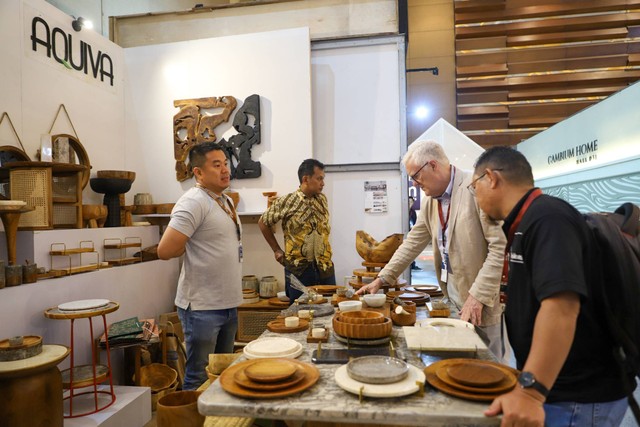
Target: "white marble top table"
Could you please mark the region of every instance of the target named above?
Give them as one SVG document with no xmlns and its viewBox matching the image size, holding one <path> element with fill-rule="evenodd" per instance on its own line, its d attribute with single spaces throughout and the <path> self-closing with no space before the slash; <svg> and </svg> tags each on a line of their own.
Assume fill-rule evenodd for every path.
<svg viewBox="0 0 640 427">
<path fill-rule="evenodd" d="M 223 390 L 217 380 L 199 397 L 198 408 L 202 414 L 220 416 L 235 416 L 293 421 L 314 421 L 344 423 L 363 423 L 387 425 L 441 426 L 494 426 L 500 424 L 500 418 L 486 418 L 483 413 L 490 403 L 468 401 L 453 397 L 438 391 L 427 384 L 424 396 L 420 397 L 417 393 L 409 396 L 394 398 L 364 398 L 361 404 L 358 396 L 344 391 L 335 383 L 334 374 L 341 364 L 316 364 L 321 374 L 319 381 L 312 387 L 298 394 L 284 398 L 263 400 L 257 399 L 246 399 L 233 396 Z M 402 328 L 393 326 L 392 341 L 398 350 L 397 356 L 405 359 L 409 363 L 421 369 L 425 367 L 419 352 L 408 350 L 402 336 Z M 261 336 L 287 336 L 303 344 L 305 349 L 297 359 L 311 364 L 311 355 L 317 344 L 306 344 L 307 331 L 287 334 L 277 334 L 267 331 Z M 323 348 L 345 348 L 332 335 L 328 343 L 323 344 Z M 313 320 L 320 324 L 331 325 L 331 315 Z M 478 358 L 491 359 L 488 351 L 478 353 Z M 429 363 L 430 355 L 422 358 Z M 245 360 L 244 355 L 239 361 Z"/>
</svg>

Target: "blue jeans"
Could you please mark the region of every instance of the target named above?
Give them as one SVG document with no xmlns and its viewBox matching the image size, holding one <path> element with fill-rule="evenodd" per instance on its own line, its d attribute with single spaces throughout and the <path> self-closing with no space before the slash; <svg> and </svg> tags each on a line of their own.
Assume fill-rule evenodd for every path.
<svg viewBox="0 0 640 427">
<path fill-rule="evenodd" d="M 186 310 L 178 307 L 177 311 L 181 322 L 185 339 L 187 357 L 186 362 L 183 390 L 195 390 L 207 380 L 205 369 L 208 363 L 208 356 L 212 353 L 232 353 L 238 325 L 236 308 L 217 310 L 191 310 L 191 306 Z"/>
<path fill-rule="evenodd" d="M 320 271 L 315 263 L 306 268 L 300 275 L 296 275 L 299 281 L 306 286 L 321 285 L 336 285 L 335 275 L 333 267 L 328 271 L 324 272 Z M 289 279 L 289 274 L 294 274 L 285 268 L 285 288 L 286 294 L 289 298 L 292 305 L 303 293 L 291 287 L 291 283 Z"/>
<path fill-rule="evenodd" d="M 627 397 L 612 402 L 594 403 L 560 402 L 549 404 L 544 404 L 545 416 L 545 426 L 550 427 L 618 427 L 621 423 L 624 417 L 628 407 Z"/>
</svg>

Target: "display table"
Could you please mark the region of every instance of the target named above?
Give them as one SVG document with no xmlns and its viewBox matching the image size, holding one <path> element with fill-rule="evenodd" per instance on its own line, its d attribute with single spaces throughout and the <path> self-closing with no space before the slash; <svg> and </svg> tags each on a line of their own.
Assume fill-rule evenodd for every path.
<svg viewBox="0 0 640 427">
<path fill-rule="evenodd" d="M 198 408 L 203 415 L 235 416 L 286 420 L 290 426 L 303 421 L 308 425 L 330 425 L 327 423 L 342 423 L 393 425 L 436 426 L 495 426 L 500 424 L 500 419 L 484 417 L 483 412 L 488 407 L 488 403 L 476 403 L 452 397 L 436 390 L 427 385 L 423 397 L 416 393 L 408 396 L 395 398 L 364 398 L 361 404 L 358 396 L 345 391 L 337 385 L 334 379 L 335 371 L 342 365 L 336 364 L 316 364 L 320 372 L 320 380 L 306 391 L 284 398 L 261 400 L 251 400 L 235 397 L 224 391 L 217 380 L 199 397 Z M 397 351 L 397 356 L 405 359 L 410 364 L 421 369 L 434 361 L 439 360 L 438 356 L 408 350 L 400 327 L 393 326 L 392 341 Z M 311 364 L 311 357 L 313 350 L 317 349 L 317 344 L 306 344 L 307 331 L 284 334 L 277 334 L 266 331 L 261 337 L 284 336 L 300 342 L 305 350 L 297 359 Z M 331 335 L 327 344 L 322 344 L 323 348 L 346 348 Z M 330 327 L 332 315 L 314 319 L 315 323 Z M 494 358 L 487 349 L 477 352 L 476 357 L 489 360 Z M 425 316 L 424 308 L 420 307 L 419 318 Z M 243 355 L 237 362 L 246 360 Z"/>
<path fill-rule="evenodd" d="M 0 362 L 0 397 L 0 418 L 2 425 L 17 427 L 46 426 L 63 427 L 63 391 L 61 374 L 56 365 L 66 358 L 70 351 L 67 347 L 59 345 L 43 345 L 41 353 L 35 356 L 19 360 L 4 362 Z"/>
<path fill-rule="evenodd" d="M 119 303 L 109 302 L 106 306 L 90 309 L 74 311 L 62 310 L 57 306 L 45 310 L 44 316 L 50 319 L 71 321 L 70 340 L 70 368 L 62 371 L 62 381 L 64 388 L 69 389 L 69 395 L 63 398 L 69 401 L 69 412 L 63 416 L 67 418 L 74 418 L 98 412 L 108 407 L 115 402 L 116 397 L 113 388 L 113 383 L 111 362 L 107 331 L 106 315 L 119 309 Z M 74 355 L 74 323 L 76 319 L 88 318 L 91 340 L 89 344 L 92 350 L 92 363 L 88 365 L 76 365 Z M 107 342 L 106 346 L 107 360 L 107 365 L 99 365 L 94 345 L 93 322 L 91 318 L 101 316 Z M 94 409 L 89 411 L 78 414 L 73 414 L 73 401 L 74 397 L 87 394 L 94 394 Z M 99 394 L 108 394 L 111 399 L 100 407 L 98 400 Z M 110 387 L 109 391 L 99 390 L 97 385 L 108 380 Z M 90 386 L 93 390 L 76 393 L 74 390 Z"/>
</svg>

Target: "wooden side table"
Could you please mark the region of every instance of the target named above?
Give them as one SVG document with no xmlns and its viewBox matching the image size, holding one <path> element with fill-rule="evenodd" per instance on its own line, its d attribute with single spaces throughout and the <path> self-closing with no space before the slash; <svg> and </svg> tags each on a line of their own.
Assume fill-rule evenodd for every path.
<svg viewBox="0 0 640 427">
<path fill-rule="evenodd" d="M 42 352 L 36 356 L 14 361 L 0 362 L 0 396 L 4 396 L 0 401 L 0 424 L 15 427 L 47 426 L 54 427 L 63 427 L 63 391 L 61 375 L 56 365 L 66 358 L 70 351 L 67 347 L 59 345 L 43 345 Z"/>
<path fill-rule="evenodd" d="M 105 306 L 93 309 L 71 311 L 61 310 L 57 307 L 53 307 L 44 311 L 44 316 L 51 319 L 60 320 L 71 320 L 70 343 L 70 368 L 63 371 L 62 376 L 63 387 L 69 390 L 69 395 L 63 398 L 69 401 L 69 412 L 63 416 L 67 418 L 74 418 L 91 414 L 98 412 L 112 405 L 116 399 L 113 387 L 113 383 L 109 345 L 108 341 L 106 315 L 119 309 L 119 304 L 115 302 L 110 302 Z M 74 323 L 76 319 L 88 318 L 91 340 L 92 361 L 91 365 L 76 365 L 74 355 Z M 105 335 L 107 339 L 106 345 L 107 361 L 107 366 L 96 363 L 98 360 L 95 349 L 92 317 L 102 316 Z M 87 394 L 94 394 L 94 410 L 73 414 L 73 401 L 75 397 Z M 98 402 L 99 394 L 110 394 L 110 400 L 101 407 Z M 108 380 L 110 387 L 109 391 L 98 390 L 97 385 Z M 75 389 L 92 386 L 93 390 L 74 394 Z"/>
</svg>

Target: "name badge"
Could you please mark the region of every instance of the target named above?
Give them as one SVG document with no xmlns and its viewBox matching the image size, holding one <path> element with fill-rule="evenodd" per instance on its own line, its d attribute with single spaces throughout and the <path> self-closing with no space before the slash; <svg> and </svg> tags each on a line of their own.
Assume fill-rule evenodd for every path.
<svg viewBox="0 0 640 427">
<path fill-rule="evenodd" d="M 239 244 L 238 252 L 239 256 L 239 262 L 242 263 L 243 261 L 243 248 L 242 244 Z"/>
<path fill-rule="evenodd" d="M 441 262 L 441 274 L 440 279 L 442 282 L 447 283 L 448 274 L 448 270 L 446 262 L 442 261 L 444 262 Z"/>
</svg>

